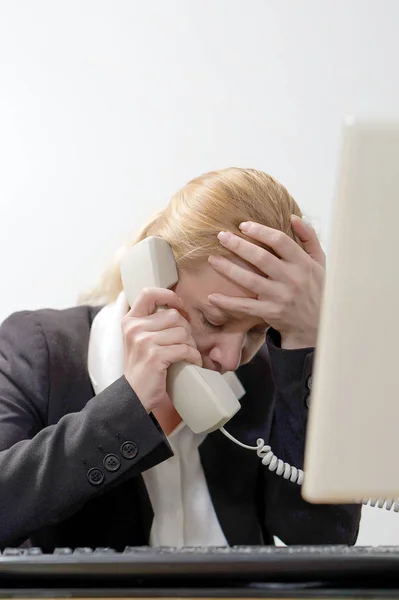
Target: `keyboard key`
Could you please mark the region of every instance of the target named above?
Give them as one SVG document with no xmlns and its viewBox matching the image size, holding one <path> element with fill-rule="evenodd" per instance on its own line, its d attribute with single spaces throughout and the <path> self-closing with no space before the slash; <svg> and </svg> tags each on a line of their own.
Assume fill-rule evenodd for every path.
<svg viewBox="0 0 399 600">
<path fill-rule="evenodd" d="M 60 555 L 68 555 L 72 554 L 72 549 L 68 547 L 57 547 L 59 548 L 55 548 L 53 554 Z"/>
<path fill-rule="evenodd" d="M 42 549 L 38 547 L 30 547 L 26 549 L 26 555 L 33 556 L 37 556 L 42 554 Z"/>
<path fill-rule="evenodd" d="M 8 547 L 3 550 L 3 556 L 21 556 L 25 554 L 25 549 L 21 548 L 14 548 Z"/>
<path fill-rule="evenodd" d="M 149 550 L 154 550 L 148 546 L 126 546 L 124 550 L 124 554 L 143 553 L 147 553 L 148 555 Z"/>
</svg>

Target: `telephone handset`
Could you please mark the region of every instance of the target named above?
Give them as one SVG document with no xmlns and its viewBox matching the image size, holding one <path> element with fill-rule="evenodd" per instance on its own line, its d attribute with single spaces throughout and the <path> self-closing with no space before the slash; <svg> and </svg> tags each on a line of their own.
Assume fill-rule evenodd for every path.
<svg viewBox="0 0 399 600">
<path fill-rule="evenodd" d="M 167 371 L 167 391 L 177 411 L 183 420 L 194 433 L 208 433 L 220 428 L 232 418 L 241 407 L 237 397 L 242 397 L 245 393 L 238 379 L 234 373 L 229 373 L 224 376 L 217 372 L 195 366 L 186 362 L 172 364 Z M 170 288 L 176 284 L 178 280 L 177 268 L 171 247 L 168 242 L 161 238 L 155 236 L 146 238 L 131 248 L 123 258 L 120 265 L 123 286 L 129 305 L 133 305 L 141 290 L 147 287 Z"/>
<path fill-rule="evenodd" d="M 299 485 L 303 484 L 304 472 L 276 457 L 270 446 L 265 444 L 263 439 L 257 439 L 257 446 L 249 446 L 237 440 L 223 427 L 241 408 L 239 399 L 246 393 L 239 380 L 234 373 L 221 374 L 217 372 L 195 366 L 185 362 L 170 365 L 167 375 L 167 391 L 177 411 L 183 420 L 194 433 L 209 433 L 218 429 L 229 439 L 243 448 L 256 451 L 264 466 L 286 479 Z M 132 247 L 121 260 L 120 268 L 123 287 L 130 307 L 134 304 L 140 292 L 147 287 L 171 288 L 178 282 L 177 268 L 171 247 L 163 238 L 153 236 L 144 239 Z M 382 508 L 386 502 L 386 508 L 399 512 L 399 502 L 380 500 L 364 500 L 363 503 Z"/>
</svg>

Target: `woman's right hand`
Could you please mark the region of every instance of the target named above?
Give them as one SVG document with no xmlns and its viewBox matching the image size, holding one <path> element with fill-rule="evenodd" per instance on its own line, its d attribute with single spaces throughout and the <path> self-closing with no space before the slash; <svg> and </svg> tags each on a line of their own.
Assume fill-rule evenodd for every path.
<svg viewBox="0 0 399 600">
<path fill-rule="evenodd" d="M 124 375 L 145 408 L 149 412 L 170 400 L 166 391 L 166 376 L 168 367 L 174 363 L 186 361 L 202 367 L 202 360 L 191 332 L 191 326 L 179 311 L 183 309 L 182 301 L 173 291 L 161 288 L 148 288 L 143 290 L 131 309 L 122 320 L 122 330 L 125 350 Z M 162 311 L 155 312 L 158 307 L 166 307 Z"/>
</svg>

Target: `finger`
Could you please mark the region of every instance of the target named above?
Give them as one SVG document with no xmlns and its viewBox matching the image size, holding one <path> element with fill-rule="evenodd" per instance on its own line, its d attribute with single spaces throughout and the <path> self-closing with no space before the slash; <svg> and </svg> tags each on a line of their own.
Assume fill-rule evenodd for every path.
<svg viewBox="0 0 399 600">
<path fill-rule="evenodd" d="M 323 266 L 325 266 L 326 259 L 325 254 L 321 246 L 316 232 L 312 226 L 296 215 L 292 215 L 291 220 L 293 230 L 302 243 L 304 250 L 310 257 Z"/>
<path fill-rule="evenodd" d="M 249 241 L 243 239 L 236 235 L 229 232 L 220 232 L 218 238 L 221 244 L 236 255 L 255 267 L 262 273 L 273 279 L 280 279 L 282 268 L 284 268 L 280 259 L 267 250 L 256 245 Z"/>
<path fill-rule="evenodd" d="M 222 274 L 242 287 L 252 292 L 257 296 L 264 295 L 273 295 L 273 282 L 264 276 L 258 274 L 232 261 L 225 257 L 218 255 L 211 255 L 208 260 L 212 267 L 218 272 Z"/>
<path fill-rule="evenodd" d="M 202 358 L 200 352 L 195 348 L 189 345 L 185 344 L 175 344 L 177 345 L 166 346 L 162 348 L 162 360 L 167 368 L 169 366 L 172 364 L 183 361 L 187 361 L 200 367 L 202 367 Z"/>
<path fill-rule="evenodd" d="M 279 303 L 273 300 L 261 301 L 255 299 L 242 297 L 231 297 L 220 294 L 212 294 L 207 298 L 211 304 L 227 312 L 249 316 L 263 319 L 267 327 L 276 325 L 279 322 L 281 313 L 281 308 Z"/>
<path fill-rule="evenodd" d="M 216 293 L 208 296 L 208 299 L 211 304 L 229 312 L 257 317 L 259 317 L 259 300 L 251 298 L 239 297 L 232 297 Z"/>
<path fill-rule="evenodd" d="M 240 230 L 247 236 L 269 247 L 280 257 L 284 260 L 290 262 L 299 262 L 303 257 L 303 251 L 295 241 L 282 231 L 274 229 L 258 223 L 249 222 L 239 224 Z"/>
<path fill-rule="evenodd" d="M 178 310 L 183 308 L 183 304 L 180 298 L 171 290 L 163 288 L 144 288 L 142 291 L 129 312 L 127 316 L 134 317 L 143 317 L 148 316 L 154 313 L 157 307 L 165 307 L 174 308 Z"/>
<path fill-rule="evenodd" d="M 197 348 L 195 341 L 192 335 L 183 327 L 176 327 L 152 333 L 152 339 L 153 343 L 159 346 L 170 346 L 178 344 L 185 344 L 189 345 L 194 348 Z"/>
<path fill-rule="evenodd" d="M 151 332 L 160 331 L 179 326 L 184 327 L 191 334 L 191 324 L 182 316 L 178 310 L 173 308 L 174 309 L 165 309 L 148 316 L 140 319 L 141 323 L 140 329 Z"/>
</svg>

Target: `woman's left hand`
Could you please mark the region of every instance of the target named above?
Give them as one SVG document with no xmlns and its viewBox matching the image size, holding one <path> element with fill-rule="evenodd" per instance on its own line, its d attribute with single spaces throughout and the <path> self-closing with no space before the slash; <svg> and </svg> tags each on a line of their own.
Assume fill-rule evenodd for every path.
<svg viewBox="0 0 399 600">
<path fill-rule="evenodd" d="M 210 294 L 209 301 L 214 305 L 231 312 L 259 317 L 281 334 L 281 347 L 292 349 L 316 346 L 325 271 L 325 256 L 314 229 L 298 217 L 292 216 L 292 227 L 295 234 L 301 240 L 303 248 L 286 234 L 260 224 L 251 222 L 241 224 L 240 229 L 248 237 L 260 242 L 274 251 L 276 255 L 231 233 L 221 232 L 218 237 L 222 245 L 256 269 L 249 269 L 235 261 L 221 256 L 211 256 L 209 261 L 213 268 L 256 295 L 254 299 L 244 297 L 240 298 L 226 296 L 221 294 Z"/>
</svg>

